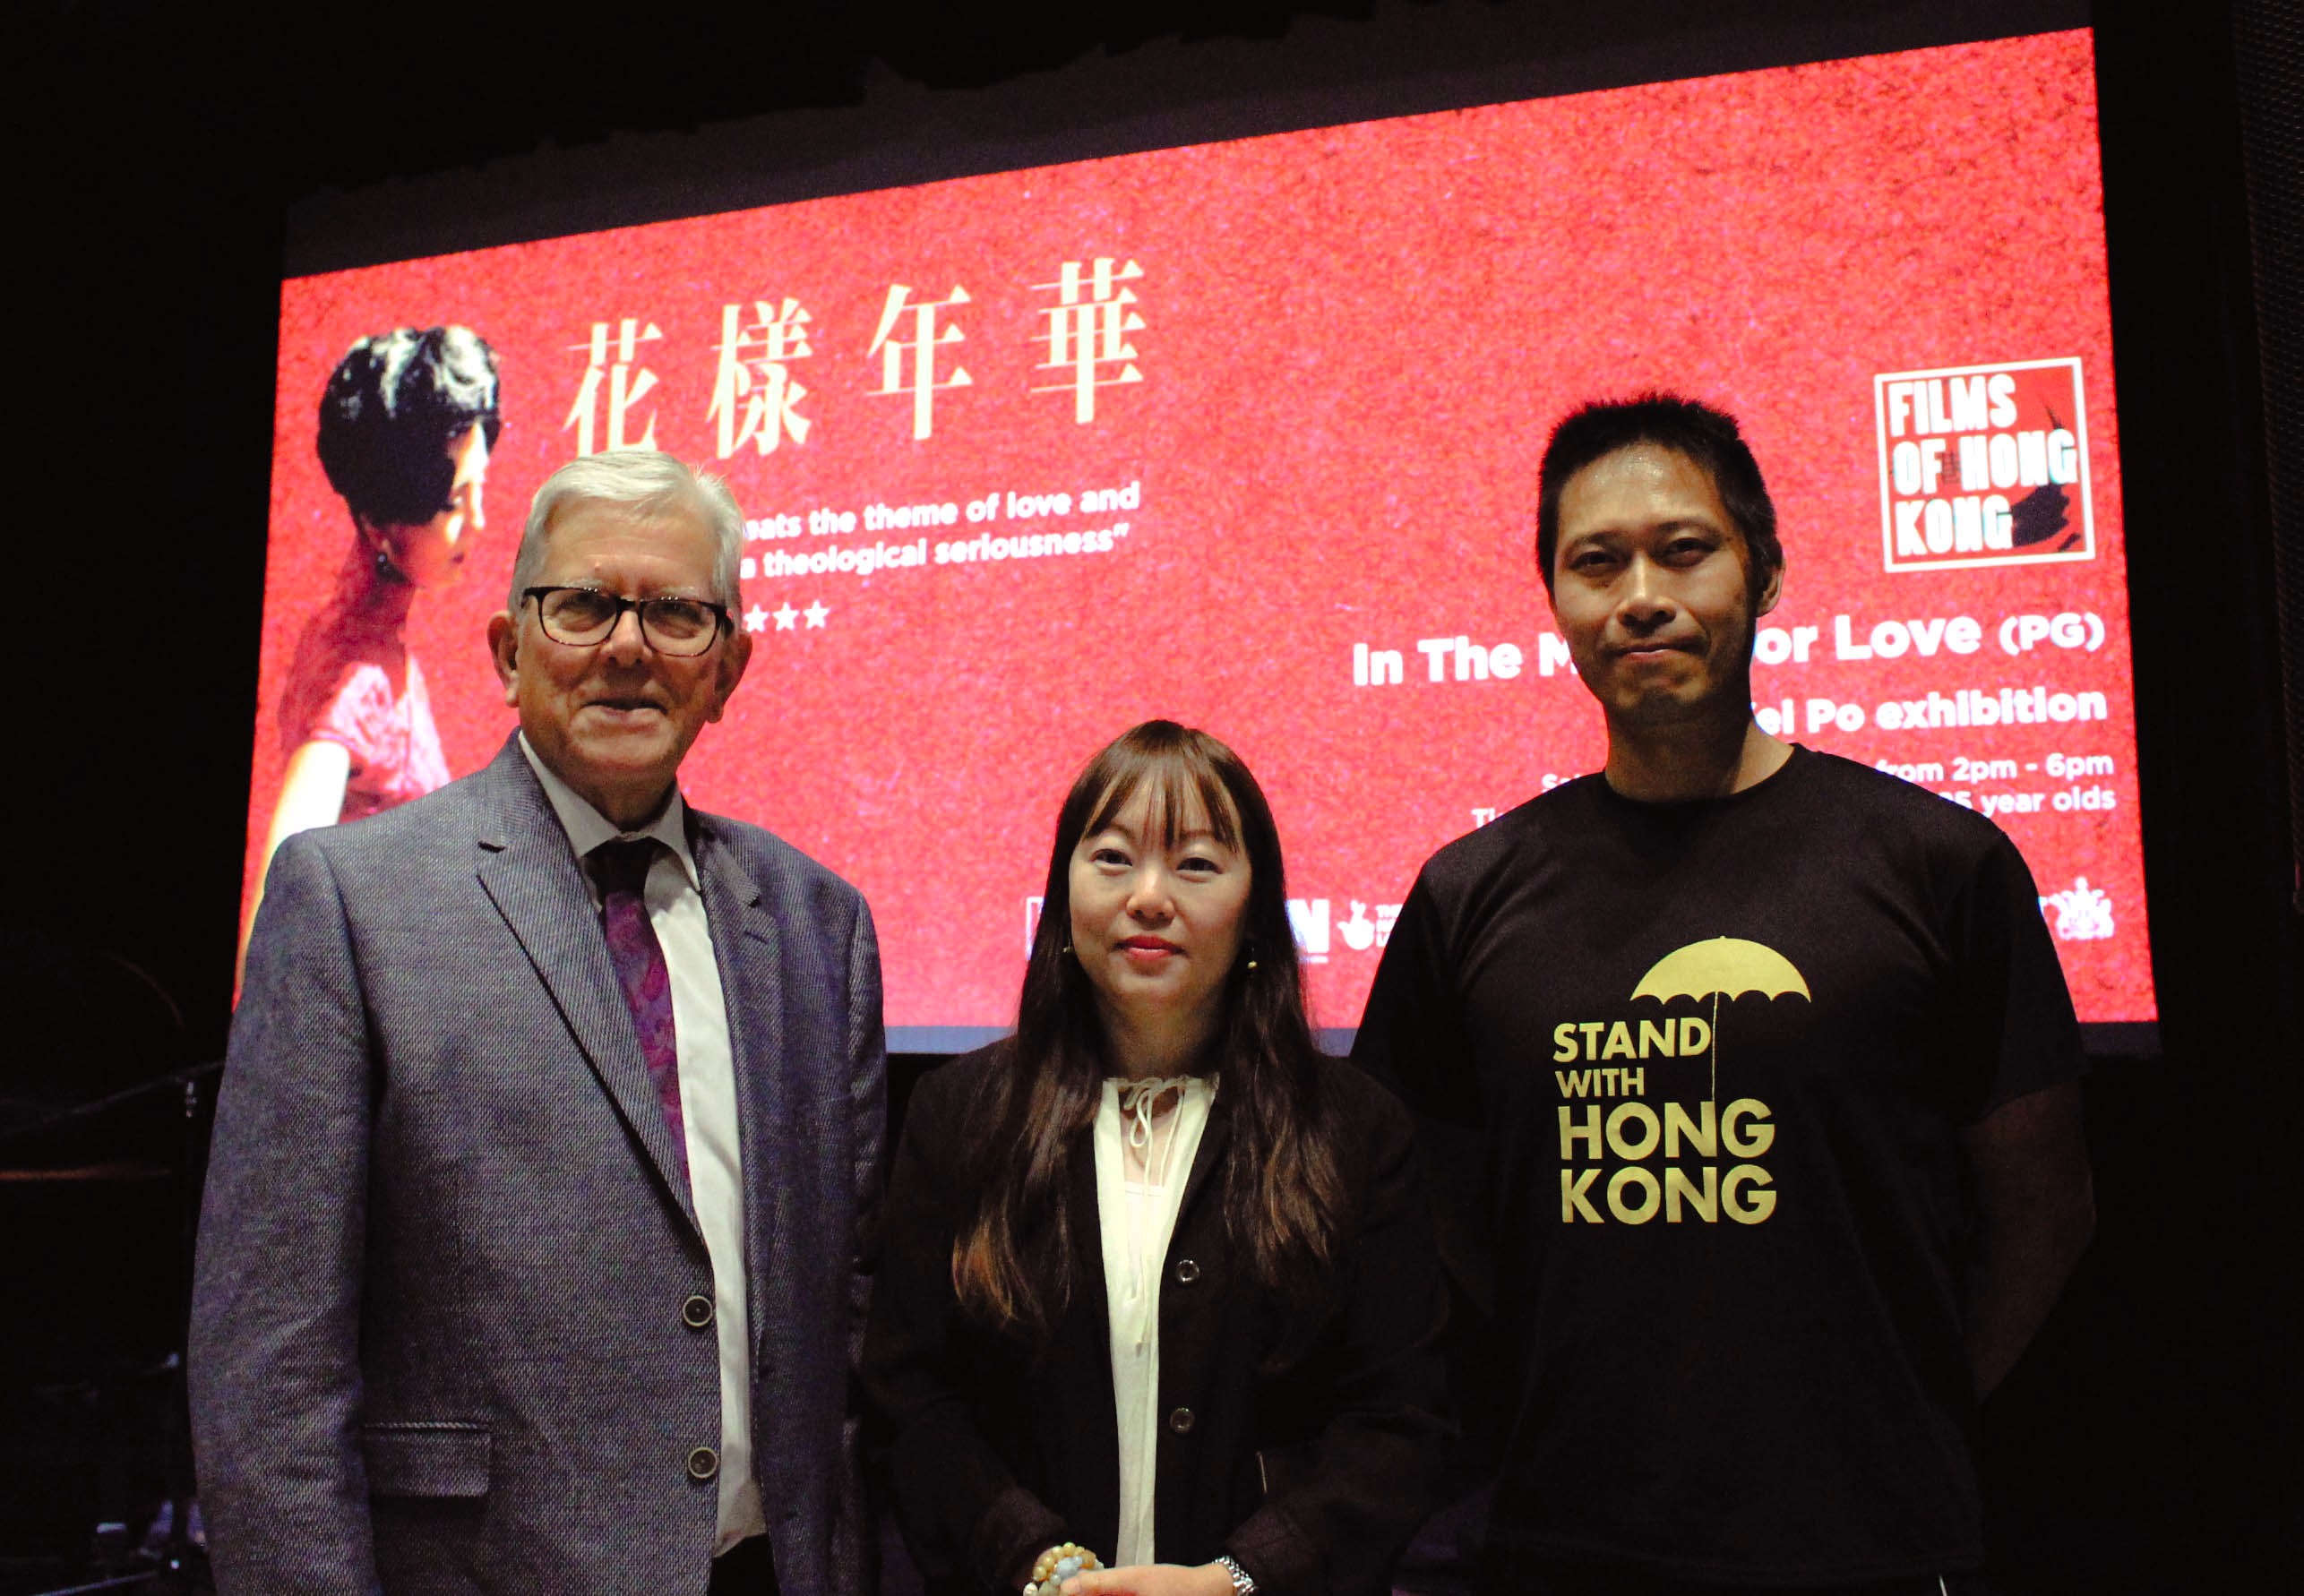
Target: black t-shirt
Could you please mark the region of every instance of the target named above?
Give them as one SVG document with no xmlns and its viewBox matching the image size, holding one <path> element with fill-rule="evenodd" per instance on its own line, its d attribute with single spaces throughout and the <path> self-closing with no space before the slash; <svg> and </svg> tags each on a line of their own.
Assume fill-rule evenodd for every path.
<svg viewBox="0 0 2304 1596">
<path fill-rule="evenodd" d="M 1966 810 L 1853 762 L 1798 749 L 1774 777 L 1728 799 L 1681 804 L 1636 803 L 1592 776 L 1562 785 L 1443 849 L 1426 864 L 1392 931 L 1354 1053 L 1423 1114 L 1479 1133 L 1475 1237 L 1492 1265 L 1503 1421 L 1491 1550 L 1727 1582 L 1859 1580 L 1973 1567 L 1982 1554 L 1957 1266 L 1964 1213 L 1956 1132 L 2005 1102 L 2079 1074 L 2078 1029 L 2028 870 L 1999 829 Z"/>
</svg>

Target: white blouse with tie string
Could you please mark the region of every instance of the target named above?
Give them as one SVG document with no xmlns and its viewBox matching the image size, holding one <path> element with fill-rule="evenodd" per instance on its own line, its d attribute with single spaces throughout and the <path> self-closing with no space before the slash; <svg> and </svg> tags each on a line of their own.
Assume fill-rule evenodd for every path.
<svg viewBox="0 0 2304 1596">
<path fill-rule="evenodd" d="M 1178 1077 L 1138 1082 L 1105 1080 L 1093 1130 L 1099 1222 L 1106 1290 L 1120 1477 L 1119 1532 L 1112 1566 L 1155 1563 L 1154 1499 L 1159 1429 L 1158 1300 L 1165 1261 L 1192 1163 L 1208 1121 L 1216 1085 L 1203 1077 Z M 1178 1095 L 1173 1111 L 1156 1116 L 1158 1102 L 1173 1091 Z M 1131 1153 L 1142 1163 L 1140 1171 L 1130 1169 Z"/>
</svg>

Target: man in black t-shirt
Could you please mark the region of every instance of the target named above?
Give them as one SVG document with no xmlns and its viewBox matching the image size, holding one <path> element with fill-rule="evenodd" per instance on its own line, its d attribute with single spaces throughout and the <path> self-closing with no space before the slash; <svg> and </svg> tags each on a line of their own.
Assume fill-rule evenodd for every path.
<svg viewBox="0 0 2304 1596">
<path fill-rule="evenodd" d="M 2082 1065 L 2072 1008 L 2025 862 L 1990 822 L 1892 777 L 1775 740 L 1752 719 L 1749 669 L 1758 619 L 1776 602 L 1784 564 L 1761 473 L 1729 416 L 1681 399 L 1585 407 L 1555 429 L 1542 468 L 1537 554 L 1560 629 L 1610 731 L 1605 771 L 1560 786 L 1438 853 L 1422 872 L 1388 941 L 1354 1054 L 1415 1106 L 1478 1198 L 1445 1227 L 1475 1298 L 1493 1300 L 1481 1403 L 1497 1411 L 1500 1459 L 1481 1580 L 1487 1589 L 1552 1592 L 1861 1592 L 1871 1596 L 1981 1589 L 1981 1509 L 1971 1451 L 1977 1400 L 2002 1377 L 2042 1319 L 2093 1226 L 2076 1082 Z"/>
</svg>

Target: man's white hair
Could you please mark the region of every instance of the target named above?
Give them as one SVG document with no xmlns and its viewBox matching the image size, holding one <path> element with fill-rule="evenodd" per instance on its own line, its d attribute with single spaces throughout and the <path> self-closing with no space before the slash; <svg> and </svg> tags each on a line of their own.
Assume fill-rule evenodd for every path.
<svg viewBox="0 0 2304 1596">
<path fill-rule="evenodd" d="M 534 495 L 514 565 L 506 608 L 518 615 L 526 588 L 537 584 L 546 560 L 547 533 L 556 513 L 578 502 L 616 505 L 637 516 L 657 516 L 679 509 L 699 513 L 714 535 L 716 552 L 712 596 L 733 614 L 743 605 L 739 580 L 744 516 L 723 478 L 695 471 L 674 456 L 658 450 L 615 450 L 578 459 L 558 468 Z"/>
</svg>

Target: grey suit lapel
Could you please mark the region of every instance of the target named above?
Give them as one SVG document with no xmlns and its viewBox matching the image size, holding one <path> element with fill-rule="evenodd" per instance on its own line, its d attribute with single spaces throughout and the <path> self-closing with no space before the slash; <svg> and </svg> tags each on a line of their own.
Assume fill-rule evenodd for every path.
<svg viewBox="0 0 2304 1596">
<path fill-rule="evenodd" d="M 514 741 L 509 742 L 485 772 L 490 819 L 478 837 L 478 880 L 529 957 L 597 1077 L 692 1227 L 696 1224 L 687 1183 L 618 983 L 599 922 L 565 831 Z"/>
<path fill-rule="evenodd" d="M 744 870 L 711 819 L 691 808 L 688 831 L 707 912 L 726 1013 L 739 1117 L 739 1145 L 744 1171 L 745 1243 L 756 1340 L 772 1300 L 764 1295 L 771 1243 L 780 1220 L 788 1181 L 776 1177 L 776 1128 L 784 1117 L 778 1097 L 785 1046 L 783 1005 L 785 970 L 779 928 L 763 900 L 761 887 Z"/>
</svg>

